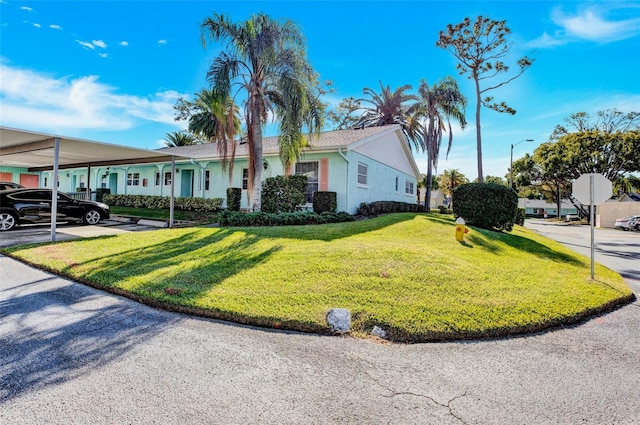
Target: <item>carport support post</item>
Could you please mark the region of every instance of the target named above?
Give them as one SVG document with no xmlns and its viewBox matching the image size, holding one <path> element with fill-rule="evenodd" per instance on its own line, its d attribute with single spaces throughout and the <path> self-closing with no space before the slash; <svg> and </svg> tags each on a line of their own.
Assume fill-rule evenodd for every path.
<svg viewBox="0 0 640 425">
<path fill-rule="evenodd" d="M 56 242 L 57 212 L 58 179 L 59 158 L 60 144 L 60 139 L 55 136 L 53 174 L 52 189 L 51 216 L 51 242 Z"/>
<path fill-rule="evenodd" d="M 591 280 L 594 280 L 594 229 L 595 225 L 594 220 L 595 222 L 594 205 L 594 176 L 592 173 L 590 176 L 590 218 L 591 240 L 591 245 L 590 249 L 591 259 Z"/>
<path fill-rule="evenodd" d="M 174 198 L 175 176 L 175 156 L 171 156 L 171 174 L 172 176 L 171 181 L 170 208 L 170 214 L 169 227 L 171 228 L 173 227 L 174 219 Z"/>
</svg>

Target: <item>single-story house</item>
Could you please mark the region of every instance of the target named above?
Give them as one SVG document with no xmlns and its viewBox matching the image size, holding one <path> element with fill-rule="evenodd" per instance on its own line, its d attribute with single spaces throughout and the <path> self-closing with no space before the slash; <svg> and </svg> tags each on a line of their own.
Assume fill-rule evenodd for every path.
<svg viewBox="0 0 640 425">
<path fill-rule="evenodd" d="M 518 199 L 518 207 L 525 209 L 525 217 L 558 217 L 557 204 L 555 203 L 550 203 L 544 200 L 521 198 Z M 567 199 L 563 199 L 561 202 L 561 206 L 560 217 L 564 217 L 568 214 L 578 214 L 577 208 Z"/>
<path fill-rule="evenodd" d="M 331 131 L 309 136 L 309 146 L 305 148 L 301 157 L 293 166 L 293 173 L 307 175 L 309 183 L 307 207 L 311 207 L 311 196 L 313 191 L 332 191 L 337 193 L 338 211 L 355 213 L 360 203 L 386 200 L 412 203 L 416 203 L 417 182 L 420 174 L 407 141 L 399 125 Z M 247 204 L 248 151 L 247 145 L 238 141 L 232 175 L 222 170 L 222 162 L 215 143 L 158 149 L 156 152 L 175 157 L 175 170 L 174 195 L 184 197 L 226 198 L 226 190 L 229 186 L 243 189 L 242 208 L 250 208 Z M 132 165 L 123 164 L 104 166 L 95 166 L 91 168 L 63 169 L 58 172 L 58 189 L 67 192 L 84 191 L 89 181 L 91 187 L 108 188 L 111 193 L 169 196 L 172 184 L 171 161 L 141 163 L 132 161 Z M 18 182 L 24 181 L 26 174 L 39 187 L 52 187 L 52 171 L 32 171 L 28 168 L 5 167 L 0 164 L 0 174 L 6 180 Z M 262 175 L 263 179 L 284 174 L 284 170 L 279 157 L 277 137 L 264 137 L 263 142 L 264 169 Z"/>
<path fill-rule="evenodd" d="M 431 193 L 431 197 L 429 205 L 431 210 L 436 210 L 438 207 L 443 206 L 448 207 L 449 200 L 444 193 L 440 190 L 436 189 L 432 189 Z M 426 195 L 426 188 L 422 187 L 419 190 L 418 199 L 421 204 L 424 204 L 424 199 Z"/>
</svg>

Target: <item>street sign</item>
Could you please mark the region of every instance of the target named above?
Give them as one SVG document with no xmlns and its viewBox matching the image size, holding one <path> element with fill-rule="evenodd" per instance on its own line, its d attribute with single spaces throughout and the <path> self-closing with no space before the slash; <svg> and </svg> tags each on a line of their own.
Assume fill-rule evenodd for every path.
<svg viewBox="0 0 640 425">
<path fill-rule="evenodd" d="M 596 204 L 600 204 L 611 198 L 612 194 L 612 182 L 601 174 L 593 173 L 588 174 L 584 174 L 574 181 L 572 187 L 572 195 L 583 204 L 589 205 L 590 215 L 591 241 L 591 279 L 594 280 L 594 270 L 595 258 L 594 254 L 595 242 L 595 236 L 594 232 L 595 222 L 595 216 L 594 212 Z"/>
<path fill-rule="evenodd" d="M 572 195 L 584 205 L 592 205 L 600 204 L 611 198 L 612 194 L 612 182 L 601 174 L 594 173 L 592 174 L 584 174 L 574 181 L 572 185 Z M 593 199 L 591 199 L 591 177 L 593 177 Z"/>
</svg>

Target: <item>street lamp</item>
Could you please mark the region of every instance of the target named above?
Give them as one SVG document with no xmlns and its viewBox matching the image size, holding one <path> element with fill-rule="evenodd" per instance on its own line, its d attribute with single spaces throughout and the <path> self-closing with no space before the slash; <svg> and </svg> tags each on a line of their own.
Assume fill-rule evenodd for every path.
<svg viewBox="0 0 640 425">
<path fill-rule="evenodd" d="M 535 140 L 531 139 L 525 139 L 511 145 L 510 168 L 510 176 L 509 187 L 513 189 L 513 168 L 512 170 L 513 164 L 513 147 L 523 142 L 532 142 Z"/>
</svg>

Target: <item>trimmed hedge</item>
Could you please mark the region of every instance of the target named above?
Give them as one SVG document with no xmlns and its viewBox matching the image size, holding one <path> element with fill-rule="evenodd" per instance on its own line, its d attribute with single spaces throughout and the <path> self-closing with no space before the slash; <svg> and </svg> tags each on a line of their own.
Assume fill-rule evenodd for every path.
<svg viewBox="0 0 640 425">
<path fill-rule="evenodd" d="M 391 201 L 377 201 L 370 203 L 361 203 L 357 210 L 356 214 L 363 216 L 372 216 L 380 214 L 403 212 L 425 212 L 425 206 L 420 204 Z"/>
<path fill-rule="evenodd" d="M 352 221 L 356 220 L 353 216 L 345 212 L 340 212 L 336 213 L 330 212 L 324 212 L 320 214 L 311 211 L 283 213 L 252 212 L 248 213 L 225 210 L 220 214 L 219 223 L 222 226 L 235 227 L 268 226 L 301 225 L 334 223 Z"/>
<path fill-rule="evenodd" d="M 488 230 L 511 231 L 516 218 L 518 207 L 518 195 L 513 189 L 506 186 L 494 183 L 470 183 L 458 186 L 453 191 L 453 212 L 456 217 L 462 217 L 468 225 L 472 225 Z"/>
<path fill-rule="evenodd" d="M 141 195 L 105 194 L 103 196 L 103 202 L 109 205 L 116 206 L 155 209 L 170 209 L 170 198 L 168 197 Z M 222 210 L 223 198 L 204 198 L 178 197 L 174 199 L 174 206 L 176 210 L 203 212 L 214 212 Z"/>
<path fill-rule="evenodd" d="M 319 191 L 313 193 L 313 211 L 319 214 L 326 212 L 335 212 L 337 208 L 337 192 Z"/>
<path fill-rule="evenodd" d="M 276 213 L 300 211 L 302 205 L 306 203 L 307 181 L 307 176 L 303 175 L 291 175 L 289 176 L 278 176 L 265 179 L 262 184 L 261 203 L 261 208 L 262 212 L 271 213 Z"/>
<path fill-rule="evenodd" d="M 231 188 L 227 188 L 226 193 L 227 209 L 234 211 L 239 211 L 241 206 L 241 202 L 242 190 L 241 188 L 233 188 L 229 187 Z"/>
</svg>

